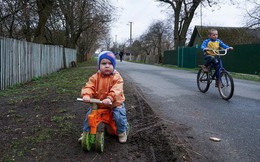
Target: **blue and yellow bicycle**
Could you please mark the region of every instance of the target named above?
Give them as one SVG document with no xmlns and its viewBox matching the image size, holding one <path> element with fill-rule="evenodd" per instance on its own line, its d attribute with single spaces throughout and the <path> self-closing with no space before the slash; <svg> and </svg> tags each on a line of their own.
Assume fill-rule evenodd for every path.
<svg viewBox="0 0 260 162">
<path fill-rule="evenodd" d="M 234 91 L 234 82 L 232 77 L 230 73 L 224 68 L 222 63 L 221 56 L 223 56 L 227 54 L 228 49 L 222 50 L 215 50 L 209 49 L 214 52 L 217 64 L 212 63 L 208 68 L 210 70 L 206 71 L 203 68 L 204 65 L 200 65 L 200 68 L 197 74 L 197 84 L 198 88 L 201 92 L 206 93 L 208 90 L 213 80 L 215 80 L 216 84 L 215 85 L 218 89 L 221 97 L 225 100 L 228 100 L 232 98 Z"/>
</svg>

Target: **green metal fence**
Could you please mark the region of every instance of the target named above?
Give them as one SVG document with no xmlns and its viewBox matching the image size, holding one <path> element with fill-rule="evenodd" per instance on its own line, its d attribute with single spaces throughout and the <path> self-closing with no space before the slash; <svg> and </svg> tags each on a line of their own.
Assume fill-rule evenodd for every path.
<svg viewBox="0 0 260 162">
<path fill-rule="evenodd" d="M 168 51 L 164 51 L 164 59 L 163 64 L 176 65 L 178 65 L 178 51 L 176 50 L 166 50 Z"/>
<path fill-rule="evenodd" d="M 191 47 L 189 48 L 178 48 L 178 66 L 181 67 L 190 68 L 194 68 L 196 65 L 196 49 L 195 47 Z"/>
<path fill-rule="evenodd" d="M 259 75 L 260 73 L 260 44 L 252 44 L 248 45 L 240 45 L 234 46 L 234 50 L 229 52 L 222 60 L 223 60 L 224 67 L 229 71 L 237 72 L 242 73 L 251 74 L 255 74 Z"/>
<path fill-rule="evenodd" d="M 222 60 L 225 68 L 229 71 L 241 73 L 251 74 L 255 74 L 259 75 L 260 73 L 260 44 L 250 44 L 246 45 L 238 45 L 234 46 L 234 50 L 229 52 L 226 56 L 222 57 Z M 185 47 L 180 47 L 176 50 L 169 50 L 164 52 L 164 64 L 167 64 L 176 65 L 180 67 L 189 68 L 194 68 L 198 66 L 199 65 L 204 64 L 203 55 L 203 53 L 199 47 L 189 47 L 183 48 Z"/>
</svg>

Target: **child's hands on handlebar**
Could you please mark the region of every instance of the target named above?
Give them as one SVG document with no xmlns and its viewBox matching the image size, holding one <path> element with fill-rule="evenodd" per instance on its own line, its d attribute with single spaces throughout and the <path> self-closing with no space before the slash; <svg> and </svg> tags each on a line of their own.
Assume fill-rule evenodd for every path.
<svg viewBox="0 0 260 162">
<path fill-rule="evenodd" d="M 87 103 L 93 102 L 97 102 L 92 100 L 94 99 L 92 99 L 88 96 L 83 96 L 82 100 Z M 102 101 L 100 102 L 98 99 L 99 102 L 105 105 L 112 105 L 112 103 L 110 99 L 108 98 L 107 98 Z M 96 100 L 95 98 L 94 100 Z"/>
<path fill-rule="evenodd" d="M 110 99 L 108 98 L 105 99 L 101 102 L 106 105 L 111 105 L 112 103 Z"/>
<path fill-rule="evenodd" d="M 209 50 L 210 50 L 210 48 L 206 48 L 208 47 L 204 48 L 204 50 L 205 52 Z"/>
<path fill-rule="evenodd" d="M 211 51 L 214 50 L 207 47 L 203 49 L 205 50 L 203 51 Z M 229 48 L 226 49 L 228 50 L 233 50 L 234 48 L 233 47 L 229 47 Z"/>
<path fill-rule="evenodd" d="M 230 47 L 226 50 L 233 50 L 235 48 L 232 47 Z"/>
<path fill-rule="evenodd" d="M 82 98 L 84 102 L 85 102 L 89 103 L 90 101 L 90 97 L 88 96 L 83 96 L 83 98 Z"/>
</svg>

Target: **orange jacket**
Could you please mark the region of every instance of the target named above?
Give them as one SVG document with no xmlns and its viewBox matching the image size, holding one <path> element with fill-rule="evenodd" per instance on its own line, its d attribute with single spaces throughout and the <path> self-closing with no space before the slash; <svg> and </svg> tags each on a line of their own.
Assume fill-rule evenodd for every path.
<svg viewBox="0 0 260 162">
<path fill-rule="evenodd" d="M 82 88 L 81 93 L 81 97 L 87 95 L 91 98 L 94 98 L 102 100 L 109 98 L 112 102 L 112 106 L 110 107 L 116 107 L 121 105 L 125 100 L 125 98 L 123 90 L 123 79 L 119 73 L 115 70 L 113 74 L 108 76 L 106 76 L 102 75 L 100 71 L 91 76 L 85 86 Z M 104 107 L 104 105 L 99 105 L 100 107 Z"/>
</svg>

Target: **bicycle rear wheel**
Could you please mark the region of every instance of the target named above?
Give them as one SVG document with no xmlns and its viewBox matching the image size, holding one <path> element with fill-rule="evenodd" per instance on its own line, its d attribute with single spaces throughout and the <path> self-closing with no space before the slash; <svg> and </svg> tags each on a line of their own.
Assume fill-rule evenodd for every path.
<svg viewBox="0 0 260 162">
<path fill-rule="evenodd" d="M 209 74 L 208 72 L 204 72 L 201 68 L 198 72 L 197 77 L 197 85 L 199 90 L 204 93 L 207 92 L 210 86 L 210 81 Z"/>
<path fill-rule="evenodd" d="M 220 74 L 219 78 L 218 87 L 219 92 L 221 96 L 224 100 L 230 100 L 228 99 L 232 98 L 234 91 L 234 82 L 232 77 L 228 72 L 224 71 L 223 70 Z"/>
</svg>

